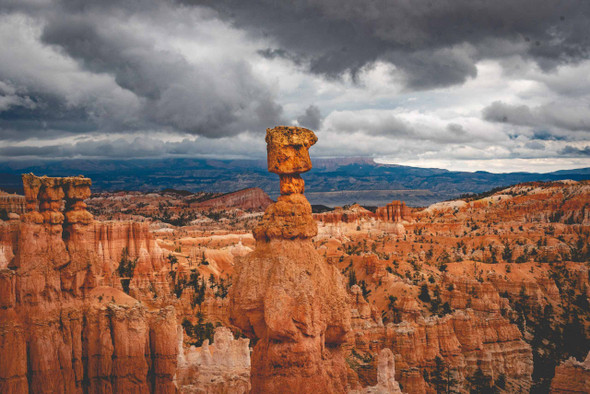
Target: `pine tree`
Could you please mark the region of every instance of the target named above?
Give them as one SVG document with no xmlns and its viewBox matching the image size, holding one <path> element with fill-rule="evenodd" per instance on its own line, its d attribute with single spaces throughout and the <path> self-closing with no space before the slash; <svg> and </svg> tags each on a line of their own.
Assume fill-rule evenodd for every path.
<svg viewBox="0 0 590 394">
<path fill-rule="evenodd" d="M 470 384 L 470 394 L 493 394 L 496 392 L 492 386 L 492 381 L 491 377 L 484 374 L 479 366 L 473 375 L 467 378 L 467 379 Z"/>
<path fill-rule="evenodd" d="M 504 261 L 509 263 L 512 261 L 512 257 L 513 253 L 507 240 L 505 241 L 504 242 L 504 248 L 502 253 L 502 257 Z"/>
<path fill-rule="evenodd" d="M 431 382 L 432 382 L 437 393 L 455 393 L 456 389 L 455 388 L 458 382 L 457 379 L 455 379 L 453 371 L 448 363 L 445 363 L 443 359 L 439 356 L 436 356 L 435 361 L 435 367 L 432 373 Z"/>
<path fill-rule="evenodd" d="M 446 386 L 444 378 L 445 367 L 444 362 L 442 358 L 436 355 L 435 361 L 435 365 L 434 369 L 432 373 L 431 380 L 437 393 L 444 393 Z"/>
<path fill-rule="evenodd" d="M 170 271 L 174 271 L 173 270 L 174 265 L 178 263 L 178 258 L 174 255 L 173 254 L 169 254 L 167 258 L 170 265 Z"/>
<path fill-rule="evenodd" d="M 426 303 L 431 301 L 431 298 L 429 293 L 428 288 L 426 284 L 424 284 L 421 286 L 421 290 L 419 295 L 418 298 L 422 301 Z"/>
</svg>

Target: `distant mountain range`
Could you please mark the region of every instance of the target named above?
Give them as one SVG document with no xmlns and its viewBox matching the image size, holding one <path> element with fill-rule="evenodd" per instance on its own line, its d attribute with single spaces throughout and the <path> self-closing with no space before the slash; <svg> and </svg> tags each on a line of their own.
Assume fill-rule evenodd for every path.
<svg viewBox="0 0 590 394">
<path fill-rule="evenodd" d="M 311 203 L 332 206 L 356 203 L 368 206 L 382 205 L 393 200 L 404 200 L 409 206 L 424 206 L 432 203 L 457 197 L 462 194 L 483 192 L 497 187 L 532 181 L 551 181 L 565 179 L 581 180 L 590 179 L 590 167 L 546 173 L 529 173 L 521 172 L 497 174 L 486 172 L 462 172 L 375 163 L 372 159 L 359 158 L 313 159 L 314 168 L 303 176 L 306 182 L 306 193 Z M 195 192 L 200 191 L 225 193 L 250 187 L 260 187 L 273 198 L 278 197 L 278 175 L 268 173 L 265 160 L 158 159 L 146 160 L 75 160 L 36 162 L 0 162 L 0 189 L 22 193 L 20 174 L 30 172 L 38 175 L 63 176 L 83 174 L 93 179 L 93 191 L 106 191 L 127 190 L 150 191 L 170 188 Z"/>
</svg>

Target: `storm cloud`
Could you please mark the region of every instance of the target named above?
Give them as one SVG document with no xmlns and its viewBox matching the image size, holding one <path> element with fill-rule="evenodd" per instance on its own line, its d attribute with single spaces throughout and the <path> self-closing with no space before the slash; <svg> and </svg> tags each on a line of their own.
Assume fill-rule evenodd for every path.
<svg viewBox="0 0 590 394">
<path fill-rule="evenodd" d="M 310 71 L 335 76 L 348 72 L 355 74 L 364 66 L 378 60 L 389 61 L 408 75 L 406 82 L 410 88 L 423 89 L 460 83 L 476 74 L 475 62 L 482 59 L 508 56 L 517 53 L 531 58 L 544 69 L 548 70 L 566 62 L 576 62 L 587 58 L 590 41 L 587 29 L 590 16 L 590 3 L 577 0 L 554 1 L 510 0 L 487 1 L 483 0 L 378 0 L 363 2 L 352 0 L 298 0 L 287 2 L 268 0 L 241 1 L 237 0 L 182 0 L 183 4 L 206 5 L 215 9 L 225 18 L 255 34 L 272 36 L 278 47 L 269 49 L 269 53 L 288 53 L 308 62 Z"/>
<path fill-rule="evenodd" d="M 305 111 L 304 113 L 300 115 L 297 119 L 299 125 L 312 129 L 319 129 L 322 121 L 322 117 L 320 109 L 314 105 L 310 105 Z"/>
<path fill-rule="evenodd" d="M 261 158 L 265 153 L 263 130 L 278 124 L 297 124 L 315 130 L 320 138 L 314 149 L 314 156 L 368 156 L 394 163 L 464 169 L 479 160 L 518 161 L 520 167 L 532 171 L 541 159 L 553 167 L 589 165 L 587 152 L 590 141 L 590 2 L 576 0 L 550 1 L 524 0 L 371 0 L 297 0 L 286 2 L 271 0 L 134 0 L 90 2 L 82 0 L 0 0 L 0 160 L 40 158 L 139 158 L 181 156 Z"/>
<path fill-rule="evenodd" d="M 70 102 L 69 92 L 39 91 L 39 86 L 28 86 L 15 64 L 8 66 L 8 72 L 0 72 L 2 80 L 21 82 L 9 92 L 10 96 L 3 95 L 5 103 L 2 107 L 2 138 L 14 138 L 17 129 L 23 137 L 54 129 L 84 133 L 94 130 L 114 132 L 130 130 L 168 128 L 175 131 L 215 138 L 232 135 L 251 130 L 263 130 L 265 125 L 281 122 L 282 107 L 274 99 L 273 93 L 264 82 L 252 74 L 249 63 L 240 58 L 227 54 L 221 57 L 204 57 L 197 62 L 191 61 L 179 51 L 166 45 L 166 34 L 159 37 L 149 34 L 150 24 L 161 15 L 163 25 L 177 23 L 207 23 L 210 18 L 207 12 L 195 11 L 184 16 L 180 11 L 159 6 L 157 2 L 107 2 L 85 6 L 85 2 L 63 1 L 44 11 L 33 10 L 25 17 L 19 15 L 14 23 L 38 45 L 43 45 L 74 62 L 79 71 L 108 78 L 113 90 L 104 93 L 99 86 L 89 91 L 84 101 Z M 17 62 L 22 59 L 6 57 L 2 63 Z M 42 25 L 37 33 L 30 25 Z M 118 113 L 118 106 L 126 108 L 124 113 Z M 120 91 L 122 97 L 116 97 L 113 91 Z M 42 128 L 37 122 L 44 122 Z M 41 66 L 37 71 L 43 73 Z"/>
<path fill-rule="evenodd" d="M 590 132 L 590 106 L 583 102 L 576 105 L 566 105 L 558 103 L 550 103 L 538 107 L 532 108 L 526 105 L 511 105 L 498 101 L 483 109 L 483 115 L 485 119 L 494 122 L 499 122 L 522 126 L 545 127 L 554 127 L 571 131 L 575 131 Z M 541 131 L 539 139 L 544 139 L 547 135 Z"/>
</svg>

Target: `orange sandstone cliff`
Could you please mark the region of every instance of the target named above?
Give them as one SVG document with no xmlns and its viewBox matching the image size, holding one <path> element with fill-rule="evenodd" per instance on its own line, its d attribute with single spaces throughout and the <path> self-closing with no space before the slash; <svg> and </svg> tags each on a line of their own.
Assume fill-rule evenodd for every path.
<svg viewBox="0 0 590 394">
<path fill-rule="evenodd" d="M 238 208 L 244 210 L 252 210 L 261 211 L 266 209 L 273 202 L 267 194 L 261 188 L 249 188 L 225 194 L 205 201 L 192 204 L 195 208 L 204 208 L 221 209 Z"/>
<path fill-rule="evenodd" d="M 572 358 L 565 361 L 556 368 L 555 376 L 551 384 L 550 393 L 577 393 L 581 394 L 590 392 L 590 352 L 589 352 L 584 362 L 580 362 Z"/>
<path fill-rule="evenodd" d="M 26 204 L 26 211 L 19 221 L 3 222 L 0 226 L 1 261 L 0 270 L 0 391 L 14 393 L 43 392 L 176 392 L 173 380 L 176 368 L 176 320 L 174 308 L 149 309 L 136 299 L 113 287 L 98 286 L 102 282 L 114 283 L 113 273 L 124 248 L 128 250 L 130 258 L 138 258 L 137 271 L 142 272 L 141 264 L 149 266 L 152 273 L 161 260 L 148 233 L 126 223 L 119 225 L 94 222 L 83 201 L 90 196 L 90 179 L 82 177 L 57 178 L 41 177 L 28 174 L 23 176 Z"/>
</svg>

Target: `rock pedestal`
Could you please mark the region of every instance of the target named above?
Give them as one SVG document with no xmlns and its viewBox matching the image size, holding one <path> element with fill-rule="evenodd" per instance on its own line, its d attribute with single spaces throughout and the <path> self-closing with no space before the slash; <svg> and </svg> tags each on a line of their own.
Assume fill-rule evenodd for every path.
<svg viewBox="0 0 590 394">
<path fill-rule="evenodd" d="M 318 139 L 310 129 L 281 126 L 267 130 L 268 169 L 281 177 L 281 195 L 276 203 L 268 207 L 263 218 L 253 232 L 257 242 L 256 250 L 236 264 L 236 273 L 230 296 L 230 321 L 256 342 L 252 356 L 251 380 L 253 393 L 268 393 L 272 392 L 299 393 L 346 392 L 347 372 L 342 346 L 350 329 L 350 313 L 343 279 L 337 268 L 327 263 L 316 251 L 310 239 L 317 234 L 317 226 L 311 215 L 311 206 L 303 194 L 304 183 L 299 174 L 312 168 L 308 150 Z"/>
</svg>

